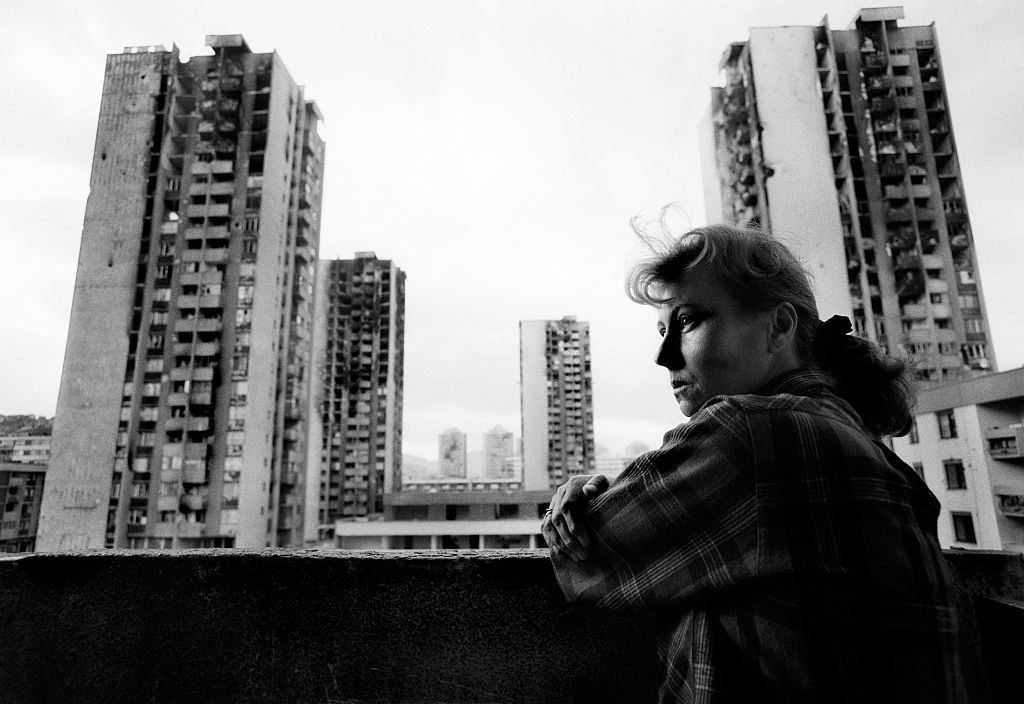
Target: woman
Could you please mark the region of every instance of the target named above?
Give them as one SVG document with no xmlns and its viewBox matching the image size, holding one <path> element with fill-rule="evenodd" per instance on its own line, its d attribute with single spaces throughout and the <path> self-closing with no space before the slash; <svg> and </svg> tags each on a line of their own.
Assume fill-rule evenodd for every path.
<svg viewBox="0 0 1024 704">
<path fill-rule="evenodd" d="M 542 525 L 560 585 L 567 597 L 607 608 L 652 608 L 660 614 L 659 652 L 666 666 L 662 702 L 939 702 L 964 701 L 951 579 L 936 539 L 938 504 L 919 477 L 876 438 L 910 430 L 912 393 L 905 363 L 883 356 L 875 344 L 850 334 L 850 320 L 837 316 L 821 323 L 806 272 L 782 244 L 761 233 L 725 226 L 710 226 L 690 232 L 632 272 L 627 286 L 632 300 L 657 307 L 660 342 L 655 362 L 667 369 L 674 396 L 689 421 L 666 433 L 662 447 L 637 458 L 609 488 L 604 476 L 576 476 L 556 491 Z"/>
</svg>

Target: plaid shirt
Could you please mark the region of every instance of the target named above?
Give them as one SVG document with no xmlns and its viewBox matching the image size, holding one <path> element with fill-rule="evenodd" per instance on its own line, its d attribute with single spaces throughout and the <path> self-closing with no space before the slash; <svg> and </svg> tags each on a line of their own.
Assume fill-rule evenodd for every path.
<svg viewBox="0 0 1024 704">
<path fill-rule="evenodd" d="M 850 406 L 833 394 L 826 376 L 805 369 L 782 375 L 756 394 L 711 398 L 691 420 L 666 434 L 663 446 L 636 459 L 605 493 L 590 502 L 585 515 L 593 536 L 588 559 L 578 562 L 553 555 L 556 577 L 567 598 L 613 609 L 657 609 L 660 624 L 659 653 L 666 665 L 661 702 L 965 702 L 952 583 L 935 535 L 939 504 L 916 473 L 866 431 Z"/>
</svg>

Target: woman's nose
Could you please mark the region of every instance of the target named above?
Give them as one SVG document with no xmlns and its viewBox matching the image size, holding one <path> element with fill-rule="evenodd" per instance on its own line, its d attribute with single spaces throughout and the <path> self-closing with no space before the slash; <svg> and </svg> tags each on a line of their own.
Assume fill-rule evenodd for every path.
<svg viewBox="0 0 1024 704">
<path fill-rule="evenodd" d="M 670 370 L 683 368 L 682 356 L 677 343 L 671 336 L 666 335 L 659 346 L 654 360 L 656 365 L 664 367 Z"/>
</svg>

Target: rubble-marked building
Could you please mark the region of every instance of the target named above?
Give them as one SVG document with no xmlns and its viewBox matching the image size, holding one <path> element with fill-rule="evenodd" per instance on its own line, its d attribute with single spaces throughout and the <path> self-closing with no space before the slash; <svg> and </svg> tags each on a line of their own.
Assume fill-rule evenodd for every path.
<svg viewBox="0 0 1024 704">
<path fill-rule="evenodd" d="M 253 53 L 240 35 L 207 36 L 212 53 L 180 62 L 177 48 L 133 47 L 108 57 L 66 350 L 38 537 L 39 550 L 177 547 L 253 547 L 299 545 L 302 537 L 312 287 L 318 241 L 324 146 L 317 132 L 320 115 L 274 53 Z"/>
<path fill-rule="evenodd" d="M 373 252 L 357 252 L 354 258 L 319 261 L 316 301 L 316 320 L 314 340 L 318 384 L 314 391 L 317 426 L 309 444 L 320 449 L 310 455 L 310 491 L 307 539 L 316 539 L 315 525 L 325 532 L 336 519 L 363 517 L 382 513 L 384 493 L 399 490 L 401 483 L 405 274 L 392 260 L 379 260 Z"/>
<path fill-rule="evenodd" d="M 559 320 L 520 321 L 520 338 L 523 489 L 538 490 L 556 488 L 572 475 L 593 473 L 595 453 L 593 426 L 593 400 L 589 332 L 589 324 L 568 315 Z"/>
<path fill-rule="evenodd" d="M 940 542 L 945 547 L 1024 551 L 1024 368 L 929 388 L 920 392 L 915 410 L 915 425 L 911 435 L 893 440 L 894 451 L 923 477 L 942 505 L 938 526 Z"/>
<path fill-rule="evenodd" d="M 848 29 L 832 31 L 826 18 L 820 25 L 752 28 L 749 40 L 729 45 L 720 62 L 726 85 L 712 89 L 711 109 L 700 130 L 708 220 L 762 225 L 793 248 L 814 276 L 815 295 L 823 318 L 836 314 L 851 314 L 857 333 L 914 357 L 919 380 L 926 384 L 951 381 L 994 370 L 994 358 L 953 129 L 938 40 L 934 26 L 900 26 L 902 7 L 863 8 Z"/>
</svg>

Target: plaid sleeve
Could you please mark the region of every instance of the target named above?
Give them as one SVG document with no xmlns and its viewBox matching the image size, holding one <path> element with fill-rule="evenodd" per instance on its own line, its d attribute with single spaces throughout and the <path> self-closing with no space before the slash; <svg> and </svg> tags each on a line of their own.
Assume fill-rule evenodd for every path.
<svg viewBox="0 0 1024 704">
<path fill-rule="evenodd" d="M 713 591 L 719 591 L 753 577 L 757 567 L 756 505 L 752 445 L 746 414 L 739 405 L 725 398 L 701 410 L 691 421 L 667 433 L 662 447 L 639 457 L 606 492 L 592 501 L 585 516 L 593 538 L 588 559 L 578 562 L 553 554 L 556 577 L 567 599 L 593 603 L 606 608 L 640 608 L 683 604 Z"/>
</svg>

